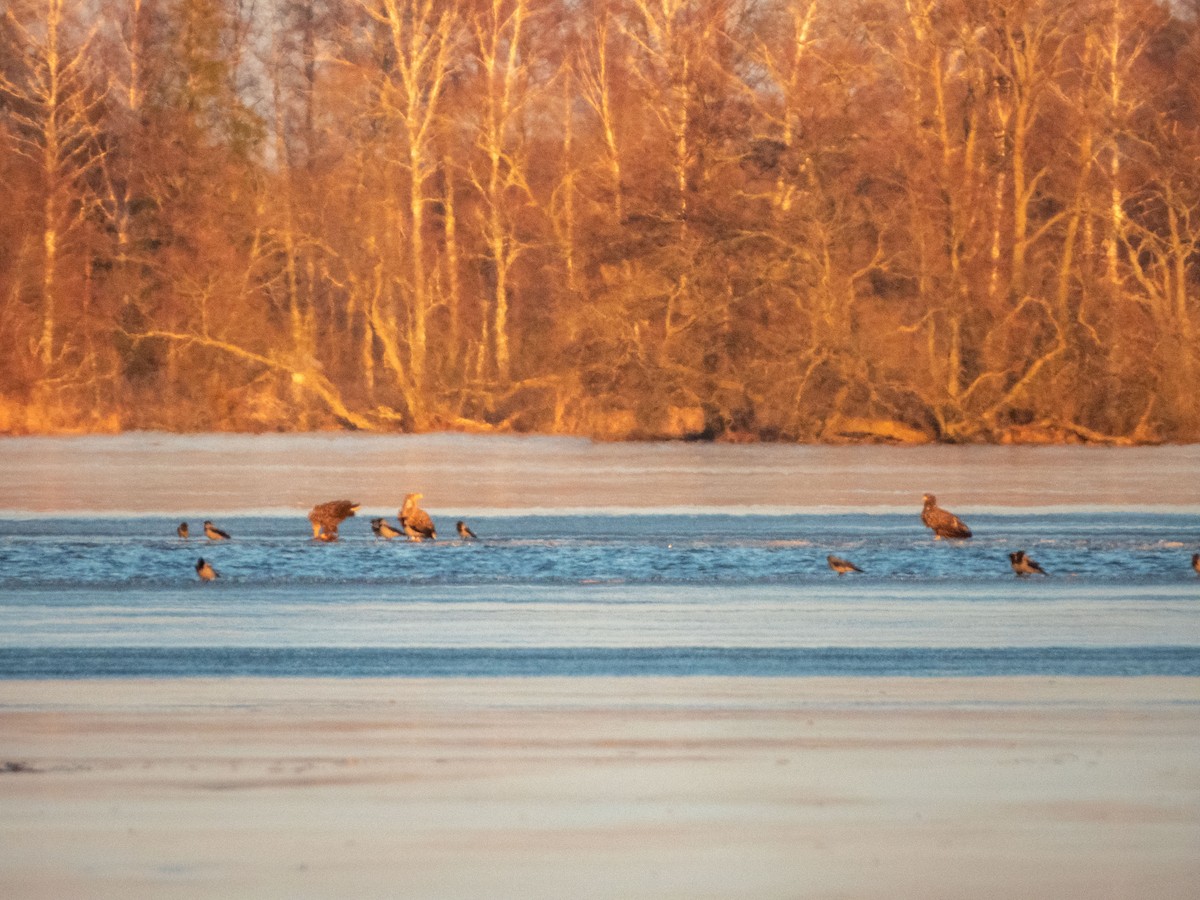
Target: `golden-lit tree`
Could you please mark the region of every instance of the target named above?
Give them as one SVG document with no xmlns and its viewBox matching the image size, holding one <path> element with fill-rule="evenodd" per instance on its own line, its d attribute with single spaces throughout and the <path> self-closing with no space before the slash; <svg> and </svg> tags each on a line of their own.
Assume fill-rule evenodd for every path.
<svg viewBox="0 0 1200 900">
<path fill-rule="evenodd" d="M 0 73 L 0 98 L 4 99 L 7 147 L 29 171 L 30 201 L 36 205 L 27 221 L 37 235 L 36 293 L 38 300 L 36 334 L 16 343 L 18 353 L 29 351 L 39 364 L 38 381 L 46 389 L 87 359 L 82 343 L 91 324 L 78 303 L 88 301 L 87 288 L 80 292 L 80 282 L 88 279 L 85 229 L 96 210 L 95 175 L 105 154 L 100 122 L 102 95 L 97 89 L 89 55 L 95 29 L 87 30 L 78 4 L 62 0 L 34 0 L 8 10 L 4 19 L 10 64 Z M 24 290 L 14 283 L 13 290 L 19 294 Z"/>
<path fill-rule="evenodd" d="M 478 71 L 478 121 L 475 137 L 481 161 L 472 167 L 471 180 L 480 197 L 479 232 L 485 246 L 489 301 L 481 343 L 485 355 L 479 368 L 479 375 L 492 374 L 501 382 L 507 382 L 511 374 L 510 298 L 513 288 L 513 266 L 528 249 L 517 225 L 518 214 L 531 200 L 527 174 L 527 146 L 522 139 L 519 120 L 534 88 L 530 60 L 526 57 L 531 11 L 529 0 L 489 0 L 472 18 L 473 51 Z"/>
<path fill-rule="evenodd" d="M 7 208 L 0 229 L 0 430 L 119 426 L 177 428 L 547 429 L 579 433 L 813 440 L 1182 440 L 1200 437 L 1200 216 L 1200 18 L 1194 4 L 1148 0 L 899 0 L 452 0 L 278 0 L 267 7 L 238 0 L 133 0 L 100 16 L 78 0 L 16 0 L 0 16 L 0 178 Z"/>
</svg>

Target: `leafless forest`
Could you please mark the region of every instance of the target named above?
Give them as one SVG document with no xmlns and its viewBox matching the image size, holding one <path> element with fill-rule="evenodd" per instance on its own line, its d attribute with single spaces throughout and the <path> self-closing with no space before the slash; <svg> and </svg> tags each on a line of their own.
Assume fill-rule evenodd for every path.
<svg viewBox="0 0 1200 900">
<path fill-rule="evenodd" d="M 1200 441 L 1200 0 L 20 0 L 10 0 L 0 33 L 0 433 L 119 430 L 466 429 L 729 440 Z"/>
</svg>

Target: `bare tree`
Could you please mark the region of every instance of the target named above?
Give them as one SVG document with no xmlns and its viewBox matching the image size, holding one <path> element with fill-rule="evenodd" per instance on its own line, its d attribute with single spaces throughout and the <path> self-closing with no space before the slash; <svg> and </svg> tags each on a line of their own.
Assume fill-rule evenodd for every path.
<svg viewBox="0 0 1200 900">
<path fill-rule="evenodd" d="M 96 30 L 85 31 L 77 17 L 79 10 L 67 0 L 38 0 L 7 11 L 4 21 L 17 42 L 13 49 L 20 66 L 14 71 L 0 71 L 0 95 L 7 103 L 15 151 L 31 163 L 39 174 L 41 218 L 40 330 L 33 347 L 47 377 L 63 356 L 62 320 L 65 300 L 60 295 L 60 277 L 66 243 L 78 234 L 97 202 L 90 180 L 105 154 L 97 121 L 102 94 L 94 88 L 89 69 L 89 50 Z"/>
<path fill-rule="evenodd" d="M 386 115 L 393 117 L 398 127 L 402 152 L 406 152 L 407 220 L 409 284 L 408 291 L 408 346 L 412 380 L 418 392 L 425 383 L 428 348 L 428 317 L 431 300 L 426 243 L 427 210 L 431 202 L 430 182 L 439 161 L 435 153 L 435 130 L 459 25 L 454 6 L 428 0 L 383 0 L 379 10 L 368 9 L 386 25 L 393 55 L 393 70 L 387 76 L 380 99 Z"/>
<path fill-rule="evenodd" d="M 479 71 L 480 116 L 475 140 L 484 160 L 472 170 L 472 181 L 483 203 L 478 226 L 486 249 L 491 313 L 485 317 L 481 344 L 488 352 L 488 367 L 501 382 L 507 382 L 511 375 L 510 300 L 513 266 L 528 248 L 517 230 L 514 213 L 532 199 L 526 173 L 525 149 L 518 133 L 519 116 L 530 97 L 532 83 L 528 60 L 525 56 L 527 27 L 533 14 L 527 0 L 491 0 L 472 19 L 473 48 Z"/>
</svg>

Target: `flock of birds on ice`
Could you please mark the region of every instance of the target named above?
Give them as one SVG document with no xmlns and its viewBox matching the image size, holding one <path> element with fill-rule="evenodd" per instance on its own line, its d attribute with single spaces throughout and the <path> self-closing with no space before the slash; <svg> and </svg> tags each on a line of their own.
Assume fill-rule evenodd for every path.
<svg viewBox="0 0 1200 900">
<path fill-rule="evenodd" d="M 436 540 L 436 527 L 429 514 L 418 506 L 418 501 L 424 497 L 420 492 L 406 495 L 398 514 L 400 529 L 395 528 L 384 518 L 371 519 L 371 528 L 376 537 L 390 540 L 403 535 L 410 541 Z M 316 505 L 308 514 L 314 539 L 325 542 L 337 541 L 340 524 L 346 519 L 354 516 L 361 505 L 348 500 L 335 500 Z M 956 515 L 938 506 L 935 495 L 926 493 L 923 497 L 922 523 L 933 531 L 935 539 L 965 540 L 972 537 L 971 529 Z M 1008 553 L 1011 568 L 1017 576 L 1048 575 L 1044 568 L 1022 549 Z M 830 568 L 840 576 L 863 570 L 849 560 L 829 554 L 826 558 Z M 195 564 L 195 570 L 202 581 L 211 582 L 220 576 L 215 568 L 202 557 Z M 207 520 L 203 524 L 205 536 L 212 541 L 230 540 L 231 535 Z M 460 520 L 456 524 L 457 533 L 462 540 L 474 540 L 478 537 L 465 522 Z M 182 522 L 176 530 L 181 540 L 189 537 L 188 522 Z M 1191 560 L 1192 567 L 1200 576 L 1200 553 L 1195 553 Z"/>
</svg>

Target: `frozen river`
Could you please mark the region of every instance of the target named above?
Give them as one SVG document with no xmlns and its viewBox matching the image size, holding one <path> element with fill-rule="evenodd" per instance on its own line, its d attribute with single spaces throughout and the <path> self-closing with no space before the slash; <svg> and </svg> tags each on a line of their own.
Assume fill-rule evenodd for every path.
<svg viewBox="0 0 1200 900">
<path fill-rule="evenodd" d="M 813 898 L 1195 896 L 1200 871 L 1200 582 L 1189 561 L 1200 548 L 1198 448 L 915 448 L 595 444 L 581 440 L 447 436 L 145 436 L 0 440 L 0 879 L 8 897 L 410 897 Z M 408 491 L 420 491 L 439 531 L 437 542 L 378 541 L 368 526 L 373 515 L 392 519 Z M 314 543 L 304 513 L 315 503 L 341 496 L 364 504 L 333 544 Z M 969 542 L 934 541 L 918 519 L 924 491 L 966 519 L 976 534 Z M 1050 575 L 1017 579 L 1006 555 L 1024 548 Z M 825 563 L 829 553 L 854 559 L 865 572 L 839 578 Z M 219 544 L 198 536 L 207 517 L 233 535 Z M 193 568 L 202 555 L 222 576 L 203 585 Z M 460 542 L 453 523 L 468 519 L 480 540 Z"/>
<path fill-rule="evenodd" d="M 836 674 L 1200 674 L 1200 583 L 1189 561 L 1200 548 L 1200 452 L 1190 447 L 1124 449 L 941 447 L 915 448 L 604 444 L 553 438 L 323 436 L 135 436 L 0 441 L 0 677 L 177 675 Z M 371 516 L 395 517 L 404 492 L 420 490 L 442 538 L 423 544 L 377 540 L 368 528 Z M 364 504 L 336 544 L 313 543 L 304 514 L 313 503 L 343 496 Z M 934 541 L 919 520 L 920 496 L 927 489 L 970 522 L 977 535 L 969 542 Z M 1051 575 L 1017 580 L 1006 555 L 1026 549 Z M 825 564 L 828 553 L 853 559 L 865 573 L 839 578 Z M 216 519 L 234 538 L 217 544 L 198 536 L 203 519 Z M 215 584 L 200 584 L 192 568 L 201 555 L 222 574 Z M 481 540 L 462 543 L 453 530 L 456 519 L 468 518 Z M 174 536 L 182 520 L 192 523 L 191 540 Z"/>
<path fill-rule="evenodd" d="M 0 514 L 157 514 L 181 516 L 303 512 L 322 499 L 345 496 L 364 503 L 365 508 L 393 514 L 407 491 L 423 491 L 427 508 L 448 515 L 489 511 L 521 512 L 603 510 L 795 512 L 830 510 L 904 513 L 920 507 L 920 495 L 930 490 L 957 512 L 1032 510 L 1159 509 L 1200 514 L 1200 446 L 1124 448 L 1058 447 L 717 445 L 700 443 L 601 443 L 569 438 L 468 436 L 451 434 L 412 436 L 348 435 L 178 435 L 136 433 L 117 436 L 0 439 Z"/>
</svg>

